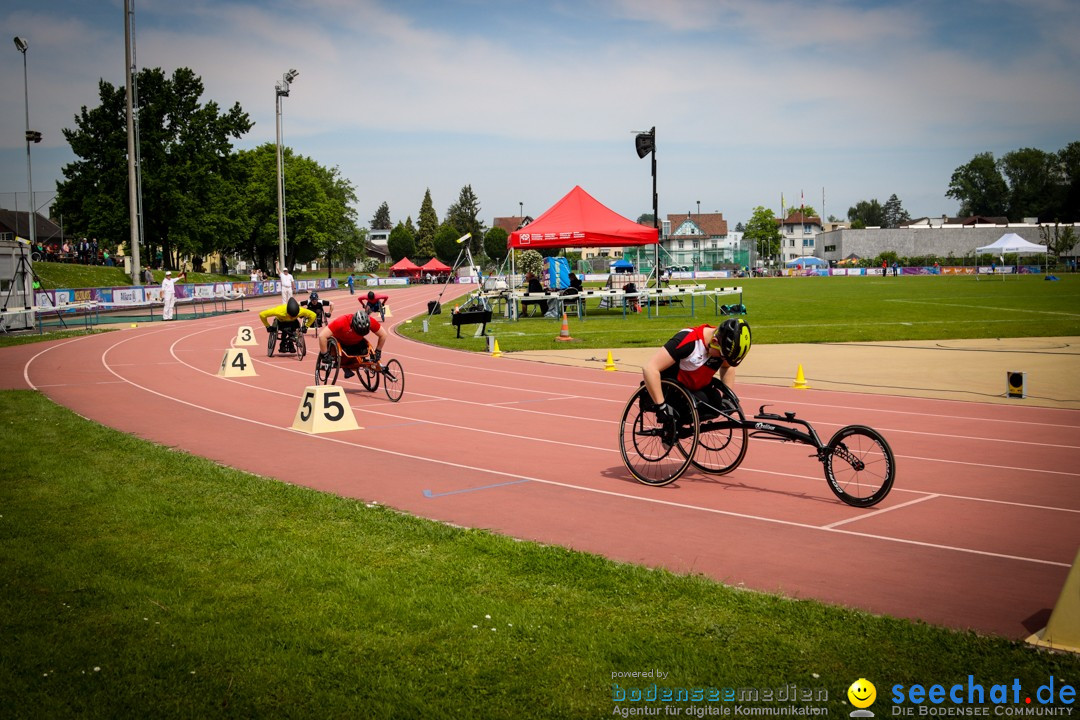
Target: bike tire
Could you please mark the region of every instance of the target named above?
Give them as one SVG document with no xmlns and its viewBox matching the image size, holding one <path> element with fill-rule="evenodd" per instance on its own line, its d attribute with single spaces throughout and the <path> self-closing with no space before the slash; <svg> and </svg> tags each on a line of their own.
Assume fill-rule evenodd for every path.
<svg viewBox="0 0 1080 720">
<path fill-rule="evenodd" d="M 334 385 L 336 383 L 340 369 L 340 349 L 335 338 L 330 338 L 327 347 L 327 353 L 329 357 L 322 359 L 317 359 L 315 371 L 315 379 L 316 385 Z"/>
<path fill-rule="evenodd" d="M 382 384 L 387 397 L 393 402 L 399 401 L 403 394 L 405 385 L 405 375 L 400 362 L 395 359 L 390 359 L 383 367 L 382 373 L 383 377 Z"/>
<path fill-rule="evenodd" d="M 825 477 L 832 492 L 846 504 L 862 508 L 871 507 L 884 499 L 892 488 L 896 471 L 895 458 L 889 445 L 881 434 L 869 427 L 858 425 L 850 425 L 842 428 L 835 433 L 826 446 L 823 461 Z"/>
<path fill-rule="evenodd" d="M 306 355 L 307 352 L 305 335 L 299 331 L 295 331 L 294 335 L 295 353 L 298 361 L 302 361 Z"/>
<path fill-rule="evenodd" d="M 664 379 L 661 384 L 665 401 L 673 406 L 680 415 L 676 428 L 668 428 L 656 418 L 655 406 L 645 387 L 641 386 L 627 402 L 621 417 L 619 442 L 622 459 L 627 469 L 635 479 L 644 484 L 656 487 L 669 485 L 680 477 L 689 466 L 698 442 L 698 415 L 689 394 L 680 385 Z"/>
<path fill-rule="evenodd" d="M 268 338 L 267 351 L 268 357 L 273 357 L 277 347 L 278 337 L 278 333 L 276 329 L 272 329 L 268 334 Z"/>
</svg>

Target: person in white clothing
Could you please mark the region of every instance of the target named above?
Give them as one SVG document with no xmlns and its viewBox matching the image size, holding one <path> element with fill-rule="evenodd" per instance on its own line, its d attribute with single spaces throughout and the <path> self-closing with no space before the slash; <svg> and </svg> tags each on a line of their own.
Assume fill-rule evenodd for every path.
<svg viewBox="0 0 1080 720">
<path fill-rule="evenodd" d="M 186 272 L 181 272 L 177 277 L 173 277 L 171 271 L 166 271 L 165 276 L 162 281 L 162 292 L 164 305 L 162 316 L 165 321 L 174 320 L 174 309 L 176 300 L 175 289 L 175 283 L 179 280 L 186 280 Z"/>
<path fill-rule="evenodd" d="M 294 284 L 293 277 L 287 268 L 286 268 L 281 271 L 280 278 L 283 303 L 288 303 L 288 301 L 293 295 L 293 286 Z"/>
</svg>

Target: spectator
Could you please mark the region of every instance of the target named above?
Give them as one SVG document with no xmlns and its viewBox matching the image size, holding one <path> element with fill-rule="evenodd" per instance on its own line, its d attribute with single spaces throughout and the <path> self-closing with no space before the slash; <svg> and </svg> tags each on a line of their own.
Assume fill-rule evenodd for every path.
<svg viewBox="0 0 1080 720">
<path fill-rule="evenodd" d="M 253 267 L 251 270 L 249 277 L 250 282 L 259 282 L 259 273 L 257 268 Z"/>
<path fill-rule="evenodd" d="M 164 304 L 162 318 L 164 321 L 174 320 L 174 309 L 176 300 L 175 291 L 175 283 L 179 280 L 186 280 L 186 272 L 181 272 L 177 278 L 172 277 L 171 271 L 166 271 L 165 276 L 162 282 L 162 295 Z"/>
<path fill-rule="evenodd" d="M 154 279 L 152 271 L 149 266 L 144 266 L 142 274 L 142 280 L 144 285 L 154 285 Z"/>
<path fill-rule="evenodd" d="M 293 294 L 294 279 L 293 277 L 287 268 L 283 268 L 280 275 L 281 291 L 283 303 L 287 303 Z"/>
<path fill-rule="evenodd" d="M 528 272 L 526 276 L 527 286 L 527 293 L 531 294 L 536 293 L 542 294 L 546 290 L 534 273 Z M 548 308 L 548 302 L 545 298 L 544 300 L 537 300 L 523 301 L 522 305 L 534 304 L 539 307 L 541 315 L 546 315 Z"/>
<path fill-rule="evenodd" d="M 346 281 L 349 291 L 350 295 L 354 294 L 354 288 L 355 280 L 354 275 L 351 271 Z"/>
</svg>

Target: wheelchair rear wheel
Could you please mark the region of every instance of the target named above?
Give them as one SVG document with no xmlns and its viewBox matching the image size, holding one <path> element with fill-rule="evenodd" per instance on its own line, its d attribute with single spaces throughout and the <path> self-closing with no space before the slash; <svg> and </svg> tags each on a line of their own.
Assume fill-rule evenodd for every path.
<svg viewBox="0 0 1080 720">
<path fill-rule="evenodd" d="M 267 353 L 269 357 L 273 357 L 277 347 L 278 337 L 278 332 L 275 326 L 270 329 L 268 334 Z"/>
<path fill-rule="evenodd" d="M 380 373 L 375 370 L 368 364 L 363 364 L 356 370 L 358 379 L 362 386 L 367 390 L 373 392 L 378 389 L 380 378 Z"/>
<path fill-rule="evenodd" d="M 673 425 L 657 419 L 655 404 L 644 386 L 640 387 L 625 406 L 620 425 L 620 452 L 628 471 L 641 483 L 653 486 L 665 486 L 679 478 L 690 465 L 699 441 L 698 428 L 698 415 L 692 399 L 682 386 L 667 380 L 662 380 L 661 385 L 665 401 L 675 409 L 679 419 Z"/>
<path fill-rule="evenodd" d="M 298 360 L 302 361 L 307 354 L 305 334 L 296 329 L 293 334 L 295 353 Z"/>
</svg>

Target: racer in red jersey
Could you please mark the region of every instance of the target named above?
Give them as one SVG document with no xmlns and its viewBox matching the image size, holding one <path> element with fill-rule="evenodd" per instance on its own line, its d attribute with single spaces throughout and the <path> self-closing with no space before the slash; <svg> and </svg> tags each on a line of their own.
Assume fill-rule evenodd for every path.
<svg viewBox="0 0 1080 720">
<path fill-rule="evenodd" d="M 660 379 L 675 380 L 696 396 L 715 408 L 723 408 L 723 394 L 713 381 L 718 371 L 720 382 L 729 386 L 734 386 L 735 367 L 741 363 L 751 347 L 751 333 L 749 325 L 743 319 L 728 319 L 718 328 L 706 325 L 680 330 L 657 351 L 643 368 L 644 383 L 657 407 L 658 414 L 668 417 L 675 412 L 664 401 Z"/>
<path fill-rule="evenodd" d="M 362 308 L 351 315 L 340 315 L 329 322 L 318 334 L 320 361 L 324 360 L 328 347 L 328 341 L 332 336 L 336 339 L 345 353 L 351 356 L 360 357 L 366 356 L 371 348 L 367 337 L 370 332 L 377 338 L 374 356 L 375 363 L 380 362 L 382 349 L 388 336 L 387 330 L 381 324 L 378 318 L 368 314 L 366 310 Z M 346 379 L 354 374 L 350 368 L 344 368 Z"/>
</svg>

